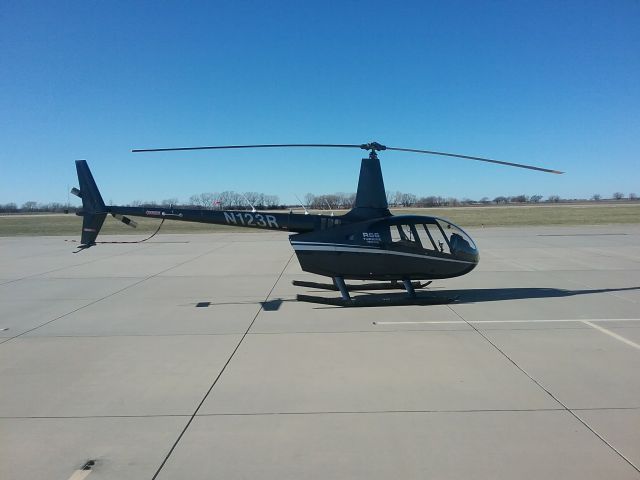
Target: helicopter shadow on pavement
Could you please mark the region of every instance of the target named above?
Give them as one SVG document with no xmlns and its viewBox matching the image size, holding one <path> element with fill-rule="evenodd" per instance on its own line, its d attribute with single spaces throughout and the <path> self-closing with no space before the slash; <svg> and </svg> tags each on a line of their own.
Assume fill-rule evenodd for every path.
<svg viewBox="0 0 640 480">
<path fill-rule="evenodd" d="M 497 301 L 531 299 L 572 297 L 573 296 L 626 291 L 640 290 L 640 286 L 636 287 L 571 290 L 552 288 L 489 288 L 446 290 L 427 290 L 416 292 L 415 304 L 421 304 L 420 300 L 425 301 L 424 305 L 453 303 L 458 304 L 468 304 Z M 352 306 L 387 306 L 401 305 L 403 299 L 407 299 L 407 294 L 403 292 L 397 292 L 381 294 L 375 294 L 363 291 L 359 292 L 356 287 L 352 290 L 358 293 Z M 212 302 L 198 302 L 194 306 L 199 308 L 220 305 L 229 305 L 252 304 L 260 305 L 264 311 L 278 311 L 284 302 L 293 302 L 297 300 L 276 298 L 268 301 Z M 327 299 L 318 296 L 318 304 L 327 303 Z M 387 303 L 376 304 L 376 299 L 384 299 Z M 331 308 L 333 307 L 322 305 L 314 308 Z M 356 300 L 360 296 L 360 301 Z"/>
<path fill-rule="evenodd" d="M 278 299 L 274 299 L 266 301 L 245 301 L 229 302 L 225 302 L 203 301 L 191 304 L 197 308 L 206 308 L 211 306 L 222 305 L 260 305 L 264 311 L 278 311 L 284 301 L 292 301 L 294 300 L 289 300 L 277 298 Z"/>
<path fill-rule="evenodd" d="M 449 296 L 456 299 L 454 303 L 476 303 L 507 300 L 533 299 L 546 298 L 559 298 L 593 294 L 625 291 L 640 290 L 640 287 L 626 287 L 624 288 L 614 288 L 571 290 L 552 288 L 486 288 L 472 289 L 450 290 L 438 290 L 437 293 Z"/>
<path fill-rule="evenodd" d="M 571 290 L 552 288 L 493 288 L 461 289 L 449 290 L 445 289 L 425 290 L 417 291 L 415 297 L 408 297 L 406 292 L 372 293 L 363 291 L 359 291 L 354 287 L 352 291 L 357 293 L 353 298 L 353 302 L 344 302 L 338 299 L 316 298 L 318 304 L 326 304 L 315 308 L 333 308 L 324 305 L 360 307 L 387 306 L 452 304 L 468 304 L 497 301 L 570 297 L 574 296 L 624 291 L 640 290 L 640 286 L 620 288 Z M 312 301 L 309 297 L 306 301 Z"/>
</svg>

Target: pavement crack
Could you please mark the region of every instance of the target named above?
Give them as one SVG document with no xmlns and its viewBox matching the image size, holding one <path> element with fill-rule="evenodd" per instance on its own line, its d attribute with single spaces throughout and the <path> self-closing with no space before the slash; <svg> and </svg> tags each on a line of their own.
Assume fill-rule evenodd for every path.
<svg viewBox="0 0 640 480">
<path fill-rule="evenodd" d="M 106 260 L 120 256 L 125 255 L 135 250 L 134 247 L 123 252 L 118 253 L 108 257 L 100 257 L 94 258 L 88 261 L 76 263 L 78 264 L 68 265 L 43 272 L 40 272 L 32 274 L 19 278 L 0 283 L 0 286 L 18 282 L 24 280 L 29 279 L 59 271 L 86 265 L 97 262 L 102 260 Z"/>
<path fill-rule="evenodd" d="M 182 438 L 197 415 L 202 406 L 223 374 L 250 331 L 259 315 L 264 309 L 262 302 L 251 322 L 237 344 L 222 368 L 215 378 L 183 429 L 158 468 L 151 479 L 155 480 L 162 470 Z M 264 302 L 268 301 L 270 296 L 293 258 L 294 254 L 291 254 L 265 298 Z"/>
<path fill-rule="evenodd" d="M 472 328 L 487 342 L 536 385 L 586 428 L 590 431 L 607 446 L 629 465 L 640 474 L 640 468 L 636 465 L 620 451 L 616 448 L 571 409 L 569 408 L 549 390 L 545 387 L 499 347 L 477 328 L 473 323 L 468 321 L 457 312 L 449 305 L 446 306 L 457 316 L 466 322 Z"/>
<path fill-rule="evenodd" d="M 216 245 L 216 247 L 203 253 L 178 264 L 172 266 L 164 270 L 157 272 L 107 295 L 95 300 L 46 322 L 0 342 L 0 344 L 3 344 L 27 334 L 42 327 L 52 323 L 60 319 L 68 316 L 81 310 L 96 304 L 104 300 L 112 297 L 118 294 L 142 283 L 152 278 L 156 277 L 173 269 L 200 258 L 212 252 L 223 248 L 229 244 L 224 244 L 222 245 Z"/>
</svg>

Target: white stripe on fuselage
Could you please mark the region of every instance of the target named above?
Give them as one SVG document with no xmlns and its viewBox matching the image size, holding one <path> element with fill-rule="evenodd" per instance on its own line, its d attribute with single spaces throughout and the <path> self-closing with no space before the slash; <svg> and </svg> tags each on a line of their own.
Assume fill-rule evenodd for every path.
<svg viewBox="0 0 640 480">
<path fill-rule="evenodd" d="M 291 243 L 295 251 L 319 251 L 336 252 L 359 253 L 365 253 L 389 255 L 403 256 L 442 261 L 469 264 L 475 264 L 476 262 L 442 258 L 426 255 L 386 250 L 373 247 L 355 246 L 346 245 L 344 244 L 318 243 L 308 244 L 312 242 L 291 242 Z"/>
<path fill-rule="evenodd" d="M 357 245 L 349 244 L 333 243 L 315 242 L 311 242 L 291 241 L 290 243 L 293 245 L 303 245 L 326 246 L 333 246 L 340 247 L 357 248 L 380 249 L 380 247 L 373 245 Z"/>
</svg>

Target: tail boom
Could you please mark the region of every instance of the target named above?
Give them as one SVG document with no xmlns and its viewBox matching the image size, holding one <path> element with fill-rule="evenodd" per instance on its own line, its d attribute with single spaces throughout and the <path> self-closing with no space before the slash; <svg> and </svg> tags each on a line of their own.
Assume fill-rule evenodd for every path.
<svg viewBox="0 0 640 480">
<path fill-rule="evenodd" d="M 108 212 L 115 215 L 121 215 L 152 218 L 181 221 L 225 225 L 239 227 L 296 232 L 301 233 L 319 229 L 323 219 L 338 223 L 340 220 L 333 217 L 318 215 L 309 215 L 289 213 L 275 213 L 227 210 L 207 210 L 174 208 L 166 209 L 159 207 L 140 207 L 106 206 Z"/>
<path fill-rule="evenodd" d="M 347 219 L 325 215 L 309 215 L 305 214 L 226 210 L 209 210 L 155 207 L 132 207 L 112 205 L 105 205 L 92 174 L 85 160 L 76 160 L 76 167 L 80 189 L 75 188 L 70 192 L 82 199 L 82 209 L 76 214 L 83 217 L 81 237 L 81 247 L 86 248 L 94 245 L 108 213 L 130 226 L 135 226 L 135 222 L 129 219 L 128 216 L 224 225 L 240 227 L 303 233 L 338 226 Z"/>
</svg>

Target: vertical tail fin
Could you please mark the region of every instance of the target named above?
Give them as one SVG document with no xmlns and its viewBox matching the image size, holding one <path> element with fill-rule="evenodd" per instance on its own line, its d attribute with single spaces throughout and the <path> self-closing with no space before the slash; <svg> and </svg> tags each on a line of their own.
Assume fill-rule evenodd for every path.
<svg viewBox="0 0 640 480">
<path fill-rule="evenodd" d="M 370 155 L 370 158 L 362 158 L 360 173 L 354 206 L 344 217 L 359 220 L 382 217 L 391 215 L 388 209 L 388 205 L 386 195 L 379 159 L 376 155 Z"/>
<path fill-rule="evenodd" d="M 107 210 L 103 200 L 90 170 L 85 160 L 76 160 L 76 167 L 80 190 L 75 189 L 71 192 L 81 197 L 83 207 L 80 213 L 83 217 L 83 222 L 81 236 L 81 245 L 87 247 L 93 245 L 107 215 Z"/>
</svg>

